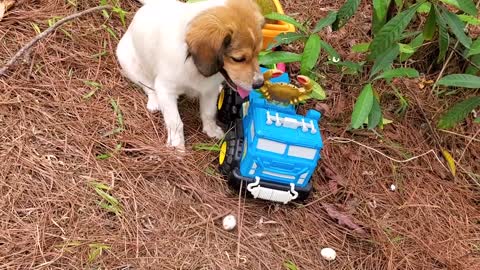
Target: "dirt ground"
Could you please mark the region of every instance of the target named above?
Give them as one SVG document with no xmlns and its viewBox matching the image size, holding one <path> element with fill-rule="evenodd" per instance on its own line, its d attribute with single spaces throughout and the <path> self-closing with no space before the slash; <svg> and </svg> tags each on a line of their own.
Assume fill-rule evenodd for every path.
<svg viewBox="0 0 480 270">
<path fill-rule="evenodd" d="M 216 143 L 202 134 L 197 101 L 181 100 L 181 113 L 184 120 L 188 152 L 183 160 L 164 147 L 165 135 L 161 114 L 147 113 L 145 95 L 121 76 L 114 54 L 117 39 L 125 30 L 117 16 L 107 20 L 99 11 L 74 20 L 40 42 L 0 82 L 0 269 L 286 269 L 285 261 L 302 269 L 480 269 L 480 188 L 480 146 L 479 126 L 467 121 L 450 132 L 432 130 L 441 112 L 461 96 L 440 99 L 431 93 L 431 87 L 420 88 L 417 80 L 403 80 L 396 83 L 410 105 L 403 116 L 393 113 L 398 106 L 390 88 L 380 84 L 375 86 L 385 98 L 382 104 L 387 118 L 394 121 L 376 134 L 364 131 L 348 132 L 347 128 L 355 99 L 361 89 L 358 78 L 349 78 L 327 69 L 324 83 L 328 98 L 323 105 L 329 108 L 320 122 L 325 145 L 314 181 L 315 192 L 304 204 L 281 205 L 245 198 L 229 188 L 217 171 L 216 152 L 191 149 L 198 143 Z M 81 0 L 76 8 L 62 0 L 19 0 L 0 22 L 0 66 L 10 59 L 20 47 L 36 36 L 35 27 L 45 31 L 52 16 L 63 16 L 98 5 L 98 0 Z M 369 40 L 370 10 L 363 0 L 362 11 L 342 30 L 334 33 L 322 32 L 322 38 L 334 46 L 345 59 L 358 60 L 360 56 L 350 53 L 351 44 Z M 341 5 L 337 1 L 307 0 L 283 0 L 286 12 L 299 18 L 318 18 Z M 93 180 L 111 186 L 109 193 L 119 201 L 121 214 L 117 215 L 107 211 L 97 203 L 101 198 L 92 185 Z M 449 151 L 458 162 L 457 176 L 451 176 L 441 156 L 439 145 Z M 233 231 L 223 231 L 220 218 L 229 213 L 236 214 L 240 225 Z M 331 263 L 322 259 L 319 250 L 325 246 L 337 250 L 337 259 Z M 127 12 L 127 24 L 139 5 L 135 0 L 125 0 L 121 5 Z M 122 112 L 124 129 L 109 135 L 120 124 L 112 103 Z M 109 158 L 97 157 L 112 152 Z M 430 60 L 421 58 L 416 65 Z M 396 191 L 389 190 L 393 183 Z"/>
</svg>

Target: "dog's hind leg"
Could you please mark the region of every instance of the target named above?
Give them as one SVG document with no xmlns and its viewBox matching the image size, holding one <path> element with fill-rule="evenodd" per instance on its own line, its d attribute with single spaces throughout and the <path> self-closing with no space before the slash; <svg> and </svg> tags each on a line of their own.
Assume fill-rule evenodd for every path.
<svg viewBox="0 0 480 270">
<path fill-rule="evenodd" d="M 157 98 L 155 92 L 154 88 L 154 83 L 153 79 L 146 75 L 146 73 L 141 66 L 136 54 L 128 32 L 122 38 L 119 43 L 116 50 L 117 58 L 121 68 L 120 72 L 124 76 L 143 89 L 145 93 L 148 97 L 147 105 L 147 109 L 151 112 L 159 110 L 159 106 Z"/>
</svg>

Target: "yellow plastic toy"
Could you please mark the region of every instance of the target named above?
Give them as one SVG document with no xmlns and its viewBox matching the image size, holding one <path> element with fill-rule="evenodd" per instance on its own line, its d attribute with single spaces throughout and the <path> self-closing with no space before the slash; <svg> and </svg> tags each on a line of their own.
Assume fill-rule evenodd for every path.
<svg viewBox="0 0 480 270">
<path fill-rule="evenodd" d="M 298 87 L 292 84 L 284 83 L 272 83 L 270 80 L 283 74 L 283 71 L 275 69 L 271 69 L 263 73 L 264 79 L 264 85 L 260 88 L 258 90 L 266 100 L 271 101 L 275 101 L 280 103 L 289 104 L 295 105 L 310 98 L 310 94 L 312 93 L 313 89 L 313 85 L 311 81 L 307 76 L 299 75 L 297 76 L 297 80 L 303 87 Z"/>
<path fill-rule="evenodd" d="M 268 21 L 264 26 L 262 30 L 263 36 L 263 50 L 267 49 L 269 44 L 281 33 L 288 32 L 295 32 L 296 30 L 294 26 L 294 25 L 281 21 L 271 22 L 269 19 Z M 275 5 L 276 9 L 276 12 L 280 14 L 285 14 L 282 6 L 279 0 L 272 0 Z"/>
</svg>

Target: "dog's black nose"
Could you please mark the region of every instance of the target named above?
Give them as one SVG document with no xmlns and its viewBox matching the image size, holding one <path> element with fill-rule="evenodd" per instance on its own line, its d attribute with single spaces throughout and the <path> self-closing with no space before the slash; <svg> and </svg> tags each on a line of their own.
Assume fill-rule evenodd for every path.
<svg viewBox="0 0 480 270">
<path fill-rule="evenodd" d="M 256 80 L 254 81 L 252 86 L 254 89 L 258 89 L 262 87 L 264 84 L 264 80 L 262 79 L 260 80 Z"/>
</svg>

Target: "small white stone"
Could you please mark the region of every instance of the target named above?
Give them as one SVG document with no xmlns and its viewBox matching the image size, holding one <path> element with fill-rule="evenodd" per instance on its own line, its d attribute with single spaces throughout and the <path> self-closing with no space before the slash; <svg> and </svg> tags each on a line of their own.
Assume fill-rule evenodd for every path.
<svg viewBox="0 0 480 270">
<path fill-rule="evenodd" d="M 336 251 L 334 249 L 330 248 L 323 248 L 321 251 L 321 255 L 324 259 L 328 261 L 332 261 L 336 259 Z"/>
<path fill-rule="evenodd" d="M 223 228 L 228 231 L 233 230 L 236 226 L 236 220 L 235 216 L 230 214 L 230 215 L 225 216 L 223 220 Z"/>
<path fill-rule="evenodd" d="M 390 189 L 391 191 L 395 191 L 396 190 L 396 186 L 393 184 L 391 184 Z"/>
</svg>

